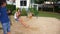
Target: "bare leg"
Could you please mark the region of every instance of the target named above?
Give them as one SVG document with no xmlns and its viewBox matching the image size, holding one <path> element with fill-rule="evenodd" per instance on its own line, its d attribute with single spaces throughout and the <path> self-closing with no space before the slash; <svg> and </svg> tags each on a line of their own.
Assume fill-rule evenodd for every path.
<svg viewBox="0 0 60 34">
<path fill-rule="evenodd" d="M 9 32 L 7 32 L 7 34 L 12 34 Z"/>
<path fill-rule="evenodd" d="M 21 19 L 18 19 L 21 24 L 25 27 L 28 28 L 30 26 L 28 25 L 20 18 Z"/>
</svg>

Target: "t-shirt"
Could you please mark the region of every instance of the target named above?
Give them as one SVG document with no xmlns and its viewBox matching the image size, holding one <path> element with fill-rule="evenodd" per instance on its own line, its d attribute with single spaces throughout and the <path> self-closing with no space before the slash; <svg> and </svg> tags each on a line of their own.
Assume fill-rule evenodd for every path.
<svg viewBox="0 0 60 34">
<path fill-rule="evenodd" d="M 19 14 L 20 16 L 19 12 L 16 12 L 14 15 L 15 20 L 16 19 L 19 19 Z"/>
<path fill-rule="evenodd" d="M 16 12 L 14 15 L 14 19 L 17 19 L 16 13 L 18 12 Z"/>
<path fill-rule="evenodd" d="M 10 21 L 8 16 L 6 7 L 0 7 L 0 19 L 1 23 L 5 23 Z"/>
</svg>

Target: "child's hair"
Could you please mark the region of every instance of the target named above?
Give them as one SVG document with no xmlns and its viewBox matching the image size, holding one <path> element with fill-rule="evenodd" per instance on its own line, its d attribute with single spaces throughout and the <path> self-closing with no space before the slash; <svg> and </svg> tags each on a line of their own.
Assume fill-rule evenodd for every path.
<svg viewBox="0 0 60 34">
<path fill-rule="evenodd" d="M 6 3 L 6 0 L 0 0 L 0 6 L 4 3 Z"/>
<path fill-rule="evenodd" d="M 19 10 L 21 12 L 20 8 L 17 8 L 17 12 Z"/>
</svg>

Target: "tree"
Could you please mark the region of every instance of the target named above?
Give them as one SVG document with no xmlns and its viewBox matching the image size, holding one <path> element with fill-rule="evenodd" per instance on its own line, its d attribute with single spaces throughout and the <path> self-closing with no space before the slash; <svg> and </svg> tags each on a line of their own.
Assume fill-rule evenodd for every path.
<svg viewBox="0 0 60 34">
<path fill-rule="evenodd" d="M 48 1 L 59 1 L 57 0 L 45 0 Z"/>
<path fill-rule="evenodd" d="M 35 0 L 35 3 L 39 4 L 44 3 L 45 0 Z"/>
<path fill-rule="evenodd" d="M 60 0 L 34 0 L 35 3 L 40 4 L 45 2 L 43 1 L 50 1 L 55 2 L 60 1 Z"/>
</svg>

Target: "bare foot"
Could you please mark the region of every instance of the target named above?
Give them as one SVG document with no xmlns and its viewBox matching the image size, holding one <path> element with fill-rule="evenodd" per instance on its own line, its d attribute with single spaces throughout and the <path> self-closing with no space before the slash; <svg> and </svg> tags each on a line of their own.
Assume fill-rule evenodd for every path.
<svg viewBox="0 0 60 34">
<path fill-rule="evenodd" d="M 9 31 L 7 34 L 11 34 Z"/>
</svg>

